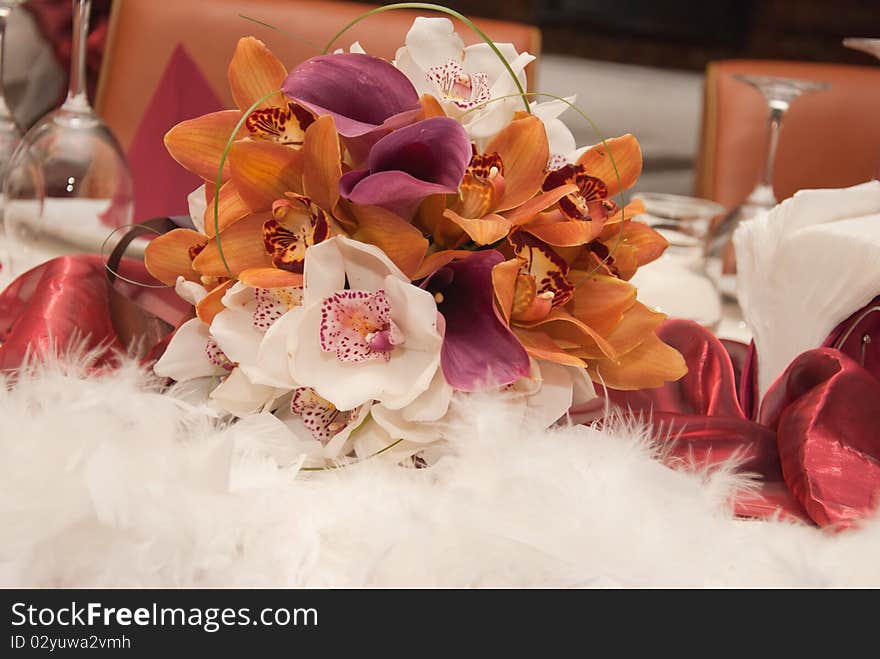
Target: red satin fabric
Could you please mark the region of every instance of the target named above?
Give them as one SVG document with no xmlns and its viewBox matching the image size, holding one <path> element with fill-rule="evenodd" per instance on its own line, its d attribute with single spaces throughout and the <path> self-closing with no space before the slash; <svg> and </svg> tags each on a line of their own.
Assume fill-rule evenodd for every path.
<svg viewBox="0 0 880 659">
<path fill-rule="evenodd" d="M 0 369 L 17 369 L 28 355 L 40 359 L 65 349 L 75 337 L 84 340 L 90 349 L 104 344 L 109 348 L 100 358 L 101 363 L 115 350 L 123 349 L 117 338 L 108 310 L 108 297 L 105 270 L 99 258 L 66 257 L 53 260 L 29 271 L 14 281 L 0 296 Z"/>
<path fill-rule="evenodd" d="M 862 364 L 870 372 L 880 379 L 880 295 L 869 303 L 861 310 L 835 328 L 822 346 L 838 348 L 843 352 Z"/>
<path fill-rule="evenodd" d="M 679 320 L 669 320 L 659 329 L 658 335 L 683 355 L 690 371 L 683 378 L 659 388 L 624 392 L 610 391 L 612 400 L 619 405 L 650 417 L 659 435 L 676 439 L 669 457 L 677 462 L 703 464 L 707 462 L 715 463 L 737 456 L 742 462 L 743 469 L 757 473 L 768 480 L 782 480 L 774 432 L 750 420 L 744 413 L 737 397 L 737 380 L 731 359 L 718 339 L 695 323 Z"/>
<path fill-rule="evenodd" d="M 859 311 L 836 331 L 839 338 L 852 329 L 842 351 L 826 347 L 808 351 L 799 356 L 770 388 L 761 403 L 759 416 L 754 394 L 756 368 L 754 350 L 728 343 L 733 354 L 705 329 L 690 321 L 670 320 L 657 333 L 685 356 L 690 372 L 680 380 L 657 389 L 632 392 L 609 392 L 614 403 L 651 418 L 658 437 L 670 441 L 669 460 L 676 464 L 716 464 L 731 457 L 739 457 L 740 469 L 760 476 L 760 491 L 741 495 L 734 505 L 740 515 L 763 518 L 775 515 L 811 521 L 821 526 L 847 527 L 873 512 L 880 499 L 880 383 L 876 361 L 865 359 L 866 369 L 857 360 L 867 357 L 863 347 L 880 344 L 880 313 L 867 318 Z"/>
<path fill-rule="evenodd" d="M 803 354 L 794 361 L 783 378 L 773 386 L 786 390 L 777 396 L 778 408 L 766 412 L 776 427 L 780 460 L 785 481 L 789 489 L 815 522 L 822 526 L 849 526 L 875 509 L 880 491 L 880 381 L 857 363 L 838 350 L 823 348 Z"/>
<path fill-rule="evenodd" d="M 77 255 L 53 259 L 23 274 L 0 294 L 0 370 L 18 369 L 27 358 L 42 359 L 65 351 L 74 345 L 99 352 L 95 367 L 111 365 L 118 354 L 128 348 L 118 338 L 111 313 L 110 290 L 103 261 L 96 255 Z M 173 325 L 178 324 L 187 309 L 170 289 L 150 289 L 118 281 L 113 287 L 133 303 L 139 313 L 151 314 Z M 135 281 L 146 281 L 148 276 L 140 262 L 124 260 L 120 267 L 124 276 Z"/>
</svg>

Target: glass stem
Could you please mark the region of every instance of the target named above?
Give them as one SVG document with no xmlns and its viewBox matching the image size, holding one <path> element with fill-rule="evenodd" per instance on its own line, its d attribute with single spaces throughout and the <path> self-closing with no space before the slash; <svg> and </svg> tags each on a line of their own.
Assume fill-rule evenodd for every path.
<svg viewBox="0 0 880 659">
<path fill-rule="evenodd" d="M 0 5 L 0 121 L 5 120 L 12 120 L 11 112 L 5 98 L 4 52 L 5 44 L 5 35 L 8 18 L 12 10 L 10 6 L 6 5 Z"/>
<path fill-rule="evenodd" d="M 68 94 L 63 107 L 68 110 L 79 112 L 91 112 L 86 89 L 86 67 L 87 45 L 91 0 L 72 0 L 73 17 L 72 44 Z"/>
<path fill-rule="evenodd" d="M 789 104 L 783 101 L 773 100 L 770 104 L 770 110 L 768 126 L 768 152 L 761 178 L 758 184 L 748 198 L 747 203 L 768 207 L 776 205 L 777 201 L 772 187 L 779 137 L 783 120 Z"/>
</svg>

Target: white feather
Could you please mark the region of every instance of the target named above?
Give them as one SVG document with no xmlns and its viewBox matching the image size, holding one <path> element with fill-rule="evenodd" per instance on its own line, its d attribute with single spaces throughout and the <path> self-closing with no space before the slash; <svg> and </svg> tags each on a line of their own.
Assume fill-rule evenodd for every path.
<svg viewBox="0 0 880 659">
<path fill-rule="evenodd" d="M 734 491 L 749 484 L 729 468 L 691 473 L 673 471 L 661 465 L 643 427 L 622 423 L 604 431 L 580 425 L 541 432 L 508 412 L 505 397 L 458 397 L 453 401 L 449 453 L 430 469 L 405 469 L 374 459 L 340 470 L 305 474 L 268 419 L 227 426 L 171 391 L 160 395 L 157 382 L 130 364 L 107 376 L 87 376 L 82 364 L 67 359 L 23 373 L 13 388 L 0 384 L 0 586 L 880 586 L 880 523 L 874 520 L 858 531 L 831 535 L 812 528 L 777 522 L 737 521 L 728 504 Z"/>
</svg>

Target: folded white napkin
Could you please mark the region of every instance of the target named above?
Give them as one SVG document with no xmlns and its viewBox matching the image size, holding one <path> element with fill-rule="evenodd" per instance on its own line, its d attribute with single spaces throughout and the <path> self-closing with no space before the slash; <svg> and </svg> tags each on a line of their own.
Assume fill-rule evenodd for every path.
<svg viewBox="0 0 880 659">
<path fill-rule="evenodd" d="M 793 197 L 741 224 L 734 235 L 738 272 L 737 287 L 744 318 L 751 328 L 757 350 L 759 389 L 762 396 L 793 359 L 804 351 L 820 346 L 834 328 L 880 293 L 880 182 L 876 180 L 849 188 L 799 191 Z"/>
</svg>

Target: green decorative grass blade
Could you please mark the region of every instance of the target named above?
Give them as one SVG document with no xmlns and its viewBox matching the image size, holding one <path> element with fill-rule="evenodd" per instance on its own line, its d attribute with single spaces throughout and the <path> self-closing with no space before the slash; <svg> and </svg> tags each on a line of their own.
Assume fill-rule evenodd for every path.
<svg viewBox="0 0 880 659">
<path fill-rule="evenodd" d="M 359 22 L 375 14 L 391 10 L 406 9 L 427 10 L 445 14 L 459 20 L 477 33 L 486 43 L 501 62 L 514 82 L 518 91 L 518 95 L 522 98 L 526 112 L 531 113 L 526 93 L 509 63 L 497 47 L 485 33 L 474 23 L 461 13 L 443 6 L 429 3 L 413 2 L 391 4 L 375 8 L 364 13 L 353 20 L 336 33 L 323 50 L 324 55 L 328 53 L 341 36 Z"/>
<path fill-rule="evenodd" d="M 300 468 L 300 471 L 312 472 L 329 471 L 341 469 L 359 464 L 365 461 L 376 457 L 388 451 L 401 443 L 403 440 L 402 438 L 395 441 L 391 444 L 376 452 L 364 458 L 351 462 L 325 467 L 304 467 Z"/>
<path fill-rule="evenodd" d="M 219 162 L 218 171 L 215 183 L 213 217 L 215 233 L 215 240 L 217 245 L 220 258 L 231 280 L 235 278 L 227 262 L 223 251 L 219 227 L 219 199 L 220 189 L 223 182 L 222 178 L 222 174 L 229 151 L 234 141 L 236 136 L 250 114 L 260 105 L 271 97 L 281 93 L 281 89 L 269 93 L 256 101 L 244 112 L 231 133 L 227 141 Z"/>
<path fill-rule="evenodd" d="M 294 40 L 304 44 L 314 49 L 316 53 L 321 53 L 321 47 L 317 44 L 294 33 L 269 23 L 253 17 L 242 14 L 238 16 L 243 19 L 278 32 Z"/>
</svg>

